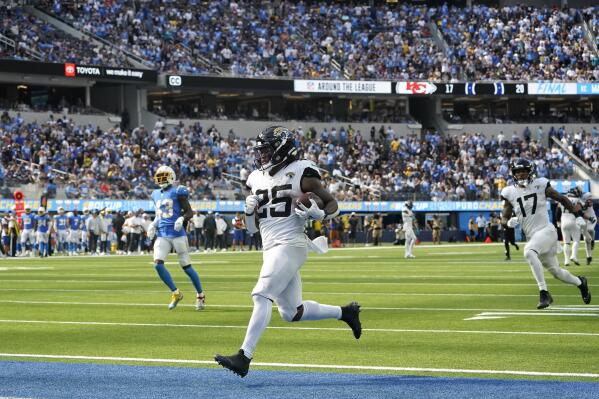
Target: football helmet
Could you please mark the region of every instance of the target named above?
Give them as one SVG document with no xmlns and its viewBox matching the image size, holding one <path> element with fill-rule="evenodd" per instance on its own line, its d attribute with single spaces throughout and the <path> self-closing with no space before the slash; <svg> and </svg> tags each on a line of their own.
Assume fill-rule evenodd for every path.
<svg viewBox="0 0 599 399">
<path fill-rule="evenodd" d="M 38 214 L 40 215 L 44 215 L 45 213 L 45 208 L 43 207 L 39 207 L 37 211 Z"/>
<path fill-rule="evenodd" d="M 406 201 L 405 203 L 405 207 L 411 210 L 413 208 L 413 204 L 412 201 Z"/>
<path fill-rule="evenodd" d="M 568 196 L 579 198 L 582 196 L 582 192 L 580 188 L 577 186 L 568 191 Z"/>
<path fill-rule="evenodd" d="M 174 170 L 168 166 L 164 165 L 159 167 L 156 171 L 154 175 L 154 181 L 156 185 L 163 189 L 173 184 L 176 179 L 176 175 Z"/>
<path fill-rule="evenodd" d="M 66 212 L 65 211 L 64 207 L 59 207 L 58 209 L 58 213 L 61 215 L 62 215 Z"/>
<path fill-rule="evenodd" d="M 511 174 L 518 185 L 522 187 L 526 187 L 533 180 L 534 176 L 534 168 L 533 164 L 529 161 L 523 158 L 519 158 L 511 162 L 510 167 Z M 521 172 L 526 172 L 526 176 L 524 177 Z"/>
<path fill-rule="evenodd" d="M 25 206 L 24 210 L 26 214 L 27 213 L 30 213 L 31 211 L 31 207 L 29 206 Z"/>
<path fill-rule="evenodd" d="M 297 152 L 295 147 L 293 133 L 288 129 L 281 126 L 270 126 L 260 132 L 256 140 L 256 144 L 253 148 L 255 156 L 255 165 L 259 170 L 264 171 L 278 166 L 291 159 L 295 159 Z"/>
</svg>

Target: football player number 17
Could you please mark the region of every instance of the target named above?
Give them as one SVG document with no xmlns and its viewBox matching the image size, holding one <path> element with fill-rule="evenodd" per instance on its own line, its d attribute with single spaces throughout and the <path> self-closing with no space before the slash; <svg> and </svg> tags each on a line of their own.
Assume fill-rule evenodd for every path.
<svg viewBox="0 0 599 399">
<path fill-rule="evenodd" d="M 173 206 L 173 200 L 171 199 L 163 199 L 158 201 L 156 208 L 158 213 L 159 213 L 159 217 L 164 219 L 172 217 L 174 213 Z"/>
<path fill-rule="evenodd" d="M 287 217 L 291 215 L 291 207 L 292 199 L 288 196 L 278 196 L 280 191 L 291 190 L 293 185 L 289 184 L 284 184 L 286 185 L 276 186 L 271 189 L 270 198 L 269 195 L 269 190 L 261 189 L 256 191 L 256 195 L 260 196 L 260 200 L 257 208 L 261 208 L 268 203 L 270 199 L 272 199 L 271 204 L 276 205 L 282 203 L 284 204 L 284 210 L 277 210 L 277 206 L 273 206 L 269 208 L 265 208 L 257 214 L 260 219 L 267 217 L 267 212 L 270 211 L 270 217 Z"/>
<path fill-rule="evenodd" d="M 518 202 L 520 207 L 521 212 L 523 217 L 527 216 L 524 206 L 524 202 L 531 198 L 533 199 L 533 202 L 531 215 L 534 215 L 536 211 L 537 203 L 537 195 L 538 194 L 534 193 L 532 194 L 526 195 L 517 199 Z"/>
</svg>

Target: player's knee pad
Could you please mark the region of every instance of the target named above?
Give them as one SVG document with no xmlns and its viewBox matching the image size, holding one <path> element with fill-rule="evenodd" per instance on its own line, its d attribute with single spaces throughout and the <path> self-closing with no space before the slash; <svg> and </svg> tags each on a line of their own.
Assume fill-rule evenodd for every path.
<svg viewBox="0 0 599 399">
<path fill-rule="evenodd" d="M 288 322 L 295 322 L 300 321 L 304 311 L 303 305 L 301 305 L 296 308 L 288 307 L 283 307 L 279 306 L 278 310 L 280 315 L 282 319 Z"/>
</svg>

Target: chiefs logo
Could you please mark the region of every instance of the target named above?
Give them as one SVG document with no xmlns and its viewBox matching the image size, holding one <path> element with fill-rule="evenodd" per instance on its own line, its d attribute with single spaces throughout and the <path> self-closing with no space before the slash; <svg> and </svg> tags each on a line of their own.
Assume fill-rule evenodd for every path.
<svg viewBox="0 0 599 399">
<path fill-rule="evenodd" d="M 435 92 L 437 88 L 433 83 L 427 82 L 398 82 L 396 85 L 396 94 L 431 94 Z"/>
</svg>

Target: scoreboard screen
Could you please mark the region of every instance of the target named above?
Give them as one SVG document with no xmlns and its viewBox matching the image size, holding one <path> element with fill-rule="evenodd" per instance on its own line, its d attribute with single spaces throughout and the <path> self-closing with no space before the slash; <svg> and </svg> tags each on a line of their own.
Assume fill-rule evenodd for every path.
<svg viewBox="0 0 599 399">
<path fill-rule="evenodd" d="M 527 84 L 525 83 L 505 83 L 501 82 L 491 83 L 472 83 L 451 83 L 435 84 L 437 87 L 437 91 L 433 94 L 442 95 L 465 95 L 469 96 L 482 95 L 528 95 Z"/>
<path fill-rule="evenodd" d="M 523 83 L 485 82 L 479 83 L 475 82 L 457 83 L 443 83 L 421 82 L 397 82 L 394 86 L 394 94 L 423 95 L 479 96 L 484 95 L 496 96 L 511 95 L 528 95 L 528 83 Z"/>
</svg>

